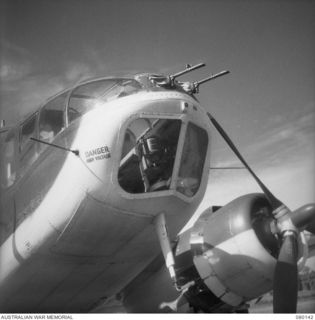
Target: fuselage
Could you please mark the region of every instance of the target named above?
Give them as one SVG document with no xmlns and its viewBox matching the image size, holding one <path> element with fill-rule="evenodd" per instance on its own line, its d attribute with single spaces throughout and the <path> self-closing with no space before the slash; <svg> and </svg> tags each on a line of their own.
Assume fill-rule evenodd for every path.
<svg viewBox="0 0 315 320">
<path fill-rule="evenodd" d="M 147 74 L 130 79 L 100 79 L 82 84 L 65 91 L 46 102 L 37 112 L 6 133 L 1 146 L 1 185 L 0 312 L 86 312 L 105 297 L 110 297 L 118 293 L 148 265 L 161 252 L 154 226 L 154 218 L 161 213 L 165 214 L 171 240 L 175 239 L 177 234 L 198 207 L 207 186 L 210 138 L 208 120 L 205 111 L 194 98 L 180 90 L 170 90 L 158 88 L 150 83 Z M 29 139 L 36 138 L 51 145 Z M 56 146 L 62 147 L 76 152 L 67 151 Z"/>
</svg>

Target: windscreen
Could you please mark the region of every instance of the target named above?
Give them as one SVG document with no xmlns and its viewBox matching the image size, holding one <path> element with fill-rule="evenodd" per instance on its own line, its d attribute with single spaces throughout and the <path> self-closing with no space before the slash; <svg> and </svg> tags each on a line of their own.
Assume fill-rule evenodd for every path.
<svg viewBox="0 0 315 320">
<path fill-rule="evenodd" d="M 44 141 L 48 142 L 52 142 L 54 138 L 64 127 L 64 112 L 69 92 L 65 92 L 47 103 L 48 104 L 44 105 L 40 111 L 39 122 L 39 138 Z M 41 148 L 44 146 L 42 143 Z"/>
<path fill-rule="evenodd" d="M 141 85 L 136 80 L 132 79 L 104 79 L 87 83 L 79 86 L 72 91 L 69 101 L 68 110 L 68 119 L 69 123 L 80 117 L 87 112 L 91 110 L 96 108 L 103 107 L 106 102 L 126 96 L 137 92 L 141 89 Z"/>
</svg>

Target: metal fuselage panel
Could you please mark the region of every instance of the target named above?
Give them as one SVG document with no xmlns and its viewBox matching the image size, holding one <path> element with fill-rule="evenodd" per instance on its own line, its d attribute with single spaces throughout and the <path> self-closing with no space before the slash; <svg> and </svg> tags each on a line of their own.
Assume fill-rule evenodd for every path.
<svg viewBox="0 0 315 320">
<path fill-rule="evenodd" d="M 59 134 L 53 143 L 79 150 L 79 156 L 53 147 L 47 147 L 25 175 L 12 190 L 2 196 L 1 203 L 1 215 L 9 218 L 13 230 L 0 247 L 0 310 L 4 312 L 82 312 L 90 310 L 99 299 L 113 295 L 121 290 L 159 254 L 160 250 L 153 224 L 155 216 L 162 212 L 166 215 L 169 233 L 173 239 L 193 213 L 203 197 L 206 188 L 208 175 L 204 174 L 199 190 L 192 198 L 185 197 L 173 189 L 149 194 L 129 194 L 120 187 L 117 178 L 125 131 L 129 122 L 136 117 L 160 117 L 181 119 L 184 124 L 191 120 L 202 127 L 208 132 L 205 113 L 194 100 L 185 95 L 175 92 L 147 92 L 127 97 L 108 103 L 106 107 L 90 111 Z M 183 102 L 190 106 L 183 111 Z M 205 162 L 209 164 L 209 151 Z M 93 155 L 94 161 L 87 160 Z"/>
</svg>

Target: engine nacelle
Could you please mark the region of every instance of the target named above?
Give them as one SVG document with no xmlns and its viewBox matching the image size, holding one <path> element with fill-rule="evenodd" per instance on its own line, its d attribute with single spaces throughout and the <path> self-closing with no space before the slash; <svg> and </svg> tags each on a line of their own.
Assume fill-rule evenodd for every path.
<svg viewBox="0 0 315 320">
<path fill-rule="evenodd" d="M 177 272 L 182 282 L 195 280 L 196 286 L 188 291 L 186 295 L 191 304 L 197 303 L 197 307 L 201 307 L 206 304 L 206 300 L 213 305 L 220 301 L 232 306 L 240 306 L 246 301 L 256 298 L 272 289 L 274 269 L 279 248 L 277 239 L 272 232 L 271 227 L 273 218 L 270 204 L 264 194 L 249 194 L 238 198 L 214 212 L 210 209 L 205 210 L 192 228 L 181 235 L 176 250 L 176 260 Z M 205 301 L 201 304 L 196 295 L 200 296 Z M 191 262 L 189 264 L 189 252 L 190 251 Z"/>
<path fill-rule="evenodd" d="M 179 235 L 174 254 L 175 258 L 175 266 L 178 286 L 183 286 L 194 283 L 186 289 L 184 295 L 191 306 L 204 312 L 242 312 L 246 302 L 258 297 L 272 289 L 273 283 L 274 270 L 279 252 L 280 241 L 272 231 L 274 218 L 270 204 L 264 194 L 257 193 L 242 196 L 232 201 L 223 207 L 206 209 L 196 222 L 193 227 Z M 161 255 L 146 268 L 124 291 L 124 305 L 129 312 L 168 312 L 169 308 L 161 308 L 161 302 L 169 302 L 177 298 L 179 294 L 172 285 L 168 271 Z M 182 304 L 182 299 L 178 306 Z"/>
</svg>

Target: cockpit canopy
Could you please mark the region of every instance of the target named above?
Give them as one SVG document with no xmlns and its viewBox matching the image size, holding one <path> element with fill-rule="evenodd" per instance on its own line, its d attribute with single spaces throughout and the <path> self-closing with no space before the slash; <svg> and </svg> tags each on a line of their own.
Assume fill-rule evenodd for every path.
<svg viewBox="0 0 315 320">
<path fill-rule="evenodd" d="M 141 89 L 140 83 L 133 79 L 106 79 L 90 82 L 86 84 L 81 85 L 75 88 L 71 93 L 67 110 L 68 122 L 70 123 L 87 112 L 91 110 L 96 108 L 101 107 L 107 102 L 112 100 L 130 95 L 137 92 Z"/>
<path fill-rule="evenodd" d="M 48 146 L 44 144 L 37 144 L 29 138 L 37 138 L 48 143 L 52 142 L 59 133 L 77 119 L 89 111 L 96 108 L 105 107 L 106 102 L 133 94 L 142 89 L 142 85 L 134 79 L 130 78 L 102 78 L 104 79 L 93 80 L 77 86 L 71 89 L 58 94 L 47 102 L 37 111 L 20 124 L 18 129 L 14 128 L 4 137 L 0 144 L 0 152 L 3 156 L 0 160 L 0 168 L 1 186 L 5 188 L 10 187 L 16 180 L 18 170 L 21 177 L 26 170 L 37 158 L 39 153 Z"/>
<path fill-rule="evenodd" d="M 133 79 L 121 78 L 105 78 L 107 79 L 96 80 L 80 85 L 57 96 L 42 107 L 40 111 L 39 132 L 39 138 L 47 142 L 51 142 L 54 138 L 61 130 L 86 113 L 96 108 L 103 107 L 106 102 L 126 96 L 138 92 L 141 88 L 140 83 Z"/>
</svg>

